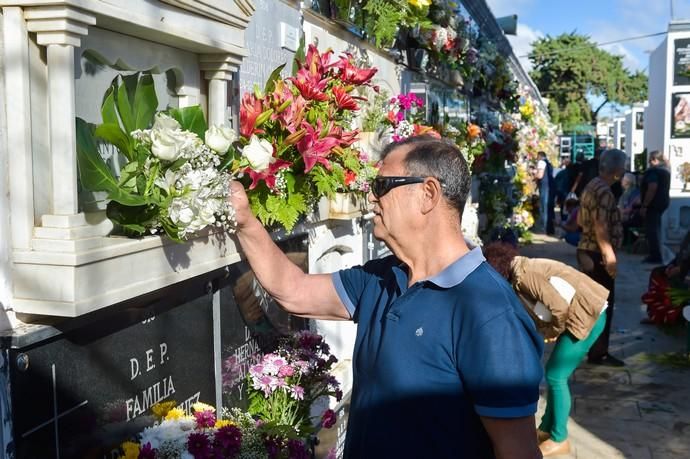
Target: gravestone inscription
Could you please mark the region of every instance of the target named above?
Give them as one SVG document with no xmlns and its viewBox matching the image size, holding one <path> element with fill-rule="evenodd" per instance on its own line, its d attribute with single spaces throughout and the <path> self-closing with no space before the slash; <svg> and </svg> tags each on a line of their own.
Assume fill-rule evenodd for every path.
<svg viewBox="0 0 690 459">
<path fill-rule="evenodd" d="M 150 408 L 158 402 L 173 400 L 187 410 L 197 401 L 213 403 L 215 391 L 213 366 L 212 294 L 199 288 L 194 299 L 185 298 L 179 290 L 148 306 L 127 309 L 88 321 L 82 326 L 35 345 L 10 351 L 11 366 L 10 375 L 16 458 L 116 458 L 119 444 L 153 423 Z"/>
</svg>

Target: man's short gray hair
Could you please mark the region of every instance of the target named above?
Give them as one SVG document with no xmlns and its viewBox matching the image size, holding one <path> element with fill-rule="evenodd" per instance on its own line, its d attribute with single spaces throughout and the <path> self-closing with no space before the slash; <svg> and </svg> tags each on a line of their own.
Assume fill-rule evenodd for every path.
<svg viewBox="0 0 690 459">
<path fill-rule="evenodd" d="M 599 172 L 607 175 L 612 174 L 621 169 L 625 169 L 628 161 L 626 153 L 618 149 L 608 149 L 603 152 L 599 160 Z"/>
</svg>

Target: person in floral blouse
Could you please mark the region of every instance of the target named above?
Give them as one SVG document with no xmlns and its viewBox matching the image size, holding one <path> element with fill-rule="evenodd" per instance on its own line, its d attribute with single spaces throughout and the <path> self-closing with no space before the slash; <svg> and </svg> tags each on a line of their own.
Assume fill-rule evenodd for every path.
<svg viewBox="0 0 690 459">
<path fill-rule="evenodd" d="M 620 247 L 623 235 L 620 213 L 617 207 L 617 201 L 611 190 L 611 185 L 619 181 L 625 172 L 627 157 L 621 150 L 612 149 L 602 152 L 599 162 L 599 175 L 588 183 L 582 193 L 578 221 L 582 229 L 582 234 L 577 250 L 577 258 L 581 270 L 593 279 L 609 290 L 608 305 L 606 312 L 606 322 L 604 330 L 588 352 L 588 362 L 594 364 L 616 366 L 624 366 L 624 362 L 610 355 L 608 351 L 610 331 L 614 308 L 615 292 L 615 279 L 617 271 L 616 249 Z"/>
</svg>

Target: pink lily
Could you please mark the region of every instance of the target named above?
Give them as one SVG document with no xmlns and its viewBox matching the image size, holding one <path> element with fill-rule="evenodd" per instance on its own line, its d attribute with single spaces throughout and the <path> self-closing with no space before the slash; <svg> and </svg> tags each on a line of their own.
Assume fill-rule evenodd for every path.
<svg viewBox="0 0 690 459">
<path fill-rule="evenodd" d="M 359 106 L 353 97 L 349 95 L 345 88 L 341 86 L 333 86 L 332 91 L 336 104 L 340 110 L 349 110 L 354 111 L 359 110 Z"/>
<path fill-rule="evenodd" d="M 347 85 L 351 84 L 356 85 L 367 85 L 371 80 L 378 70 L 377 68 L 361 69 L 356 66 L 352 63 L 352 55 L 346 54 L 339 59 L 334 66 L 340 70 L 339 78 L 343 83 Z"/>
<path fill-rule="evenodd" d="M 257 118 L 263 111 L 262 100 L 257 98 L 253 93 L 245 93 L 242 98 L 240 110 L 240 135 L 248 139 L 254 134 L 260 132 L 264 132 L 256 129 L 256 122 Z"/>
<path fill-rule="evenodd" d="M 295 145 L 302 156 L 305 164 L 305 173 L 307 173 L 318 163 L 323 164 L 328 169 L 332 168 L 327 158 L 335 146 L 339 146 L 340 139 L 328 136 L 320 139 L 320 135 L 322 128 L 322 124 L 320 120 L 318 122 L 318 129 L 314 129 L 312 125 L 304 121 L 302 126 L 306 131 L 306 135 Z"/>
<path fill-rule="evenodd" d="M 244 172 L 248 174 L 252 180 L 252 182 L 249 187 L 250 190 L 258 186 L 261 180 L 263 180 L 268 188 L 272 190 L 275 189 L 276 177 L 277 173 L 282 169 L 288 168 L 293 164 L 289 162 L 281 159 L 275 159 L 275 160 L 266 171 L 260 172 L 254 171 L 251 167 L 247 167 Z"/>
</svg>

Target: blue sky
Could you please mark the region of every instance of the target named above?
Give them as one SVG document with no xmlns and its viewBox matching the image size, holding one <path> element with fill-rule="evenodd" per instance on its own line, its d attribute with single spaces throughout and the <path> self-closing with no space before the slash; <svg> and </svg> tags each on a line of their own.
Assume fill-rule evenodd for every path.
<svg viewBox="0 0 690 459">
<path fill-rule="evenodd" d="M 600 43 L 666 31 L 671 17 L 671 0 L 579 0 L 575 1 L 553 0 L 486 0 L 496 17 L 512 14 L 518 14 L 518 36 L 508 36 L 517 56 L 528 54 L 530 48 L 529 44 L 536 39 L 548 35 L 555 36 L 573 31 L 590 36 L 594 42 Z M 663 39 L 663 35 L 652 38 L 628 41 L 602 47 L 611 52 L 624 56 L 624 64 L 631 70 L 645 70 L 648 63 L 648 52 L 656 48 Z M 674 19 L 690 19 L 690 0 L 673 0 Z"/>
</svg>

